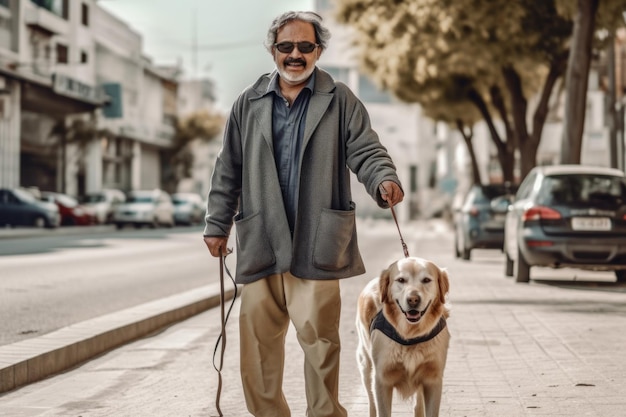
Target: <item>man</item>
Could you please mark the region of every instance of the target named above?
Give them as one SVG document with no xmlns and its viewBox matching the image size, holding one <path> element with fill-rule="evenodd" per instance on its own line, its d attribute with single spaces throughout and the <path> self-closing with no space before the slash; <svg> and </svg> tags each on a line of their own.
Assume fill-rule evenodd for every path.
<svg viewBox="0 0 626 417">
<path fill-rule="evenodd" d="M 274 19 L 265 43 L 275 62 L 276 71 L 264 75 L 242 93 L 234 104 L 226 126 L 223 147 L 217 159 L 209 194 L 204 239 L 211 254 L 216 257 L 226 253 L 228 237 L 234 221 L 236 226 L 237 246 L 236 282 L 243 285 L 240 303 L 240 367 L 246 403 L 251 414 L 258 417 L 289 417 L 290 412 L 282 391 L 285 337 L 291 319 L 305 356 L 307 415 L 311 417 L 347 416 L 338 399 L 340 293 L 339 280 L 366 272 L 357 245 L 354 204 L 350 198 L 350 169 L 382 208 L 397 204 L 403 199 L 403 193 L 391 159 L 372 128 L 365 107 L 344 84 L 338 83 L 315 65 L 331 37 L 320 16 L 311 12 L 288 12 Z"/>
</svg>

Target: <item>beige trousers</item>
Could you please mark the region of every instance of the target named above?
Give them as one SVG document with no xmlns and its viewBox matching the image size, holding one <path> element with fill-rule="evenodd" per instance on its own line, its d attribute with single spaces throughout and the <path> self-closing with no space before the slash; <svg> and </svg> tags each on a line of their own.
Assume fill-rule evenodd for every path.
<svg viewBox="0 0 626 417">
<path fill-rule="evenodd" d="M 346 417 L 348 412 L 338 402 L 338 383 L 340 352 L 339 323 L 341 306 L 339 280 L 305 280 L 286 273 L 273 275 L 243 286 L 241 297 L 240 318 L 240 357 L 241 375 L 246 403 L 251 414 L 256 417 L 289 417 L 291 414 L 282 389 L 285 354 L 285 337 L 291 320 L 296 330 L 299 343 L 304 353 L 304 375 L 308 417 Z"/>
</svg>

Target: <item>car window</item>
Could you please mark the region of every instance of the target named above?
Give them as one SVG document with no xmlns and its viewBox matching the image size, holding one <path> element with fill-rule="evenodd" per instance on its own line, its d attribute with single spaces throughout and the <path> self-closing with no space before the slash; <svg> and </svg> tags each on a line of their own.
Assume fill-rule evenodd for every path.
<svg viewBox="0 0 626 417">
<path fill-rule="evenodd" d="M 153 197 L 148 195 L 136 195 L 130 194 L 127 199 L 126 201 L 130 203 L 150 203 L 154 201 Z"/>
<path fill-rule="evenodd" d="M 530 194 L 532 190 L 534 183 L 536 179 L 536 173 L 531 173 L 521 182 L 520 186 L 516 195 L 516 200 L 526 199 Z"/>
<path fill-rule="evenodd" d="M 624 184 L 621 178 L 611 176 L 597 175 L 562 175 L 546 177 L 543 182 L 538 197 L 538 204 L 547 204 L 589 205 L 611 207 L 624 204 L 626 201 L 626 194 Z"/>
<path fill-rule="evenodd" d="M 104 194 L 90 194 L 82 197 L 80 201 L 84 203 L 95 203 L 102 202 L 106 201 L 105 196 Z"/>
<path fill-rule="evenodd" d="M 27 202 L 31 202 L 31 203 L 36 201 L 36 199 L 32 194 L 27 191 L 26 191 L 19 189 L 14 189 L 13 192 L 17 197 L 23 201 Z"/>
</svg>

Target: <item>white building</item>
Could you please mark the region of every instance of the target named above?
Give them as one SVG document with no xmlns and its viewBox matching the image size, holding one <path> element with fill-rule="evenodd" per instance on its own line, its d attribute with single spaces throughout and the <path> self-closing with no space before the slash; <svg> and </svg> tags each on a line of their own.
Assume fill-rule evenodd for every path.
<svg viewBox="0 0 626 417">
<path fill-rule="evenodd" d="M 58 189 L 60 183 L 65 189 L 68 173 L 73 172 L 78 179 L 83 173 L 69 167 L 57 159 L 50 136 L 51 128 L 70 116 L 80 114 L 93 114 L 94 110 L 104 102 L 105 96 L 96 86 L 93 70 L 93 48 L 90 38 L 90 18 L 93 2 L 86 0 L 82 2 L 26 0 L 0 1 L 0 185 L 10 187 L 21 185 L 32 186 L 50 190 Z M 67 157 L 71 160 L 71 150 Z"/>
<path fill-rule="evenodd" d="M 43 190 L 62 191 L 76 196 L 106 188 L 134 189 L 160 187 L 162 170 L 161 151 L 172 145 L 177 107 L 177 72 L 156 67 L 142 54 L 143 38 L 127 24 L 101 8 L 95 0 L 0 0 L 0 187 L 33 186 Z M 79 119 L 90 127 L 84 148 L 72 142 L 73 122 Z M 52 129 L 63 130 L 64 125 L 67 134 L 51 136 Z"/>
<path fill-rule="evenodd" d="M 327 49 L 321 55 L 319 66 L 328 72 L 338 81 L 344 82 L 363 101 L 369 112 L 373 128 L 379 135 L 381 141 L 388 150 L 395 163 L 405 191 L 405 199 L 396 209 L 398 217 L 404 221 L 421 216 L 431 216 L 436 209 L 447 203 L 436 186 L 437 178 L 432 177 L 443 174 L 437 167 L 437 161 L 447 161 L 438 157 L 438 151 L 441 132 L 437 133 L 439 127 L 431 120 L 423 117 L 419 105 L 402 103 L 394 99 L 388 93 L 380 91 L 366 76 L 359 72 L 357 58 L 351 45 L 352 33 L 348 27 L 340 24 L 333 19 L 333 3 L 325 0 L 317 0 L 314 8 L 323 18 L 332 35 Z M 361 184 L 355 183 L 352 188 L 359 215 L 369 216 L 390 216 L 389 212 L 380 210 L 364 190 Z"/>
<path fill-rule="evenodd" d="M 210 187 L 210 181 L 218 154 L 221 148 L 223 133 L 222 133 L 212 140 L 208 142 L 197 140 L 190 143 L 191 151 L 194 156 L 193 166 L 191 172 L 191 177 L 184 180 L 179 183 L 177 192 L 196 192 L 203 196 L 206 196 Z M 183 119 L 199 112 L 214 112 L 219 111 L 216 106 L 215 84 L 211 79 L 203 78 L 198 79 L 193 79 L 183 80 L 179 83 L 178 94 L 178 110 L 179 118 Z"/>
<path fill-rule="evenodd" d="M 178 71 L 156 67 L 143 53 L 143 37 L 124 22 L 98 6 L 93 36 L 96 44 L 97 79 L 112 100 L 98 112 L 97 125 L 100 132 L 106 132 L 99 138 L 90 155 L 92 179 L 89 183 L 87 191 L 97 191 L 101 188 L 118 188 L 123 190 L 161 188 L 162 165 L 160 151 L 171 146 L 175 130 L 174 126 L 177 109 L 177 83 Z"/>
</svg>

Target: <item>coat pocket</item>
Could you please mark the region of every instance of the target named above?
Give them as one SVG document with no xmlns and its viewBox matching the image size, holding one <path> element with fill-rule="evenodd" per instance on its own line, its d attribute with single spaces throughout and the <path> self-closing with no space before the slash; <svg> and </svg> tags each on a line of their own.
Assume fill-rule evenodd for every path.
<svg viewBox="0 0 626 417">
<path fill-rule="evenodd" d="M 333 271 L 337 271 L 343 269 L 348 266 L 352 258 L 356 235 L 355 230 L 355 211 L 353 205 L 351 210 L 339 210 L 323 209 L 321 213 L 320 218 L 315 237 L 313 257 L 313 262 L 316 267 L 324 270 Z"/>
<path fill-rule="evenodd" d="M 238 274 L 249 275 L 259 272 L 275 264 L 276 259 L 273 251 L 260 214 L 257 212 L 248 217 L 235 221 L 238 254 L 237 259 L 237 270 Z"/>
</svg>

